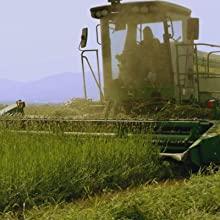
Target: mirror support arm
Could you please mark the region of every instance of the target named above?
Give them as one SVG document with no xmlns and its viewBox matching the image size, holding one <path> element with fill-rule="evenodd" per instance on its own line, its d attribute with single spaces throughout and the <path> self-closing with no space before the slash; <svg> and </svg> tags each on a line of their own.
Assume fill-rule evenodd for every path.
<svg viewBox="0 0 220 220">
<path fill-rule="evenodd" d="M 84 95 L 85 99 L 89 98 L 87 96 L 86 76 L 85 69 L 85 64 L 84 62 L 85 60 L 90 70 L 97 87 L 98 87 L 100 95 L 100 100 L 103 101 L 104 97 L 103 90 L 102 92 L 101 77 L 99 61 L 98 51 L 97 49 L 83 50 L 80 49 L 81 53 L 82 70 L 83 72 L 83 83 Z M 84 53 L 95 52 L 96 54 L 97 65 L 98 79 L 97 78 L 93 69 L 90 63 L 88 57 Z"/>
</svg>

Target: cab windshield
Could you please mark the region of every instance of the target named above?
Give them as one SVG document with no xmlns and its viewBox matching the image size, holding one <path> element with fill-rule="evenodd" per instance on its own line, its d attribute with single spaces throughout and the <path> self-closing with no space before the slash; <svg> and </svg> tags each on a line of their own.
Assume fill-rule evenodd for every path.
<svg viewBox="0 0 220 220">
<path fill-rule="evenodd" d="M 131 18 L 128 21 L 121 16 L 109 20 L 109 33 L 111 57 L 111 64 L 112 80 L 119 79 L 126 85 L 135 85 L 135 87 L 147 86 L 152 87 L 161 87 L 163 83 L 168 83 L 172 81 L 170 72 L 169 47 L 165 41 L 165 19 L 151 16 Z M 182 21 L 174 21 L 172 24 L 174 35 L 170 42 L 175 41 L 182 41 Z M 171 32 L 171 25 L 167 24 L 168 31 Z"/>
<path fill-rule="evenodd" d="M 154 75 L 156 65 L 155 62 L 159 57 L 156 57 L 159 55 L 160 45 L 164 45 L 164 25 L 162 21 L 154 21 L 148 22 L 144 21 L 136 22 L 125 22 L 122 20 L 109 20 L 109 31 L 111 50 L 111 59 L 112 79 L 121 79 L 127 83 L 140 80 L 141 82 L 145 78 L 149 77 L 149 73 Z"/>
<path fill-rule="evenodd" d="M 111 45 L 112 70 L 112 78 L 115 79 L 119 77 L 120 71 L 120 63 L 121 65 L 120 58 L 119 58 L 124 52 L 129 53 L 135 55 L 134 53 L 138 46 L 144 43 L 144 33 L 145 28 L 149 28 L 152 31 L 155 41 L 157 40 L 157 43 L 164 43 L 163 38 L 164 30 L 163 23 L 161 22 L 154 22 L 156 23 L 152 23 L 130 24 L 126 24 L 123 29 L 121 29 L 117 30 L 117 28 L 116 24 L 112 23 L 109 24 L 110 37 Z M 145 53 L 149 52 L 151 51 L 145 51 L 147 52 Z"/>
</svg>

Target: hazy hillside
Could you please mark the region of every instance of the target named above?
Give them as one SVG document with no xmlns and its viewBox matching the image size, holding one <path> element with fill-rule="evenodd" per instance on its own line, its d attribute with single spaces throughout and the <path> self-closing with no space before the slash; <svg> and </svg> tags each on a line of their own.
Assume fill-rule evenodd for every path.
<svg viewBox="0 0 220 220">
<path fill-rule="evenodd" d="M 64 102 L 72 98 L 83 97 L 82 77 L 81 73 L 74 73 L 66 72 L 68 73 L 63 73 L 55 75 L 36 81 L 29 82 L 25 83 L 13 81 L 5 79 L 0 79 L 0 102 L 2 103 L 9 102 L 13 102 L 18 99 L 22 99 L 30 103 L 59 103 Z M 87 77 L 87 82 L 89 86 L 88 89 L 88 93 L 90 98 L 97 99 L 98 97 L 98 93 L 94 83 L 91 77 Z"/>
</svg>

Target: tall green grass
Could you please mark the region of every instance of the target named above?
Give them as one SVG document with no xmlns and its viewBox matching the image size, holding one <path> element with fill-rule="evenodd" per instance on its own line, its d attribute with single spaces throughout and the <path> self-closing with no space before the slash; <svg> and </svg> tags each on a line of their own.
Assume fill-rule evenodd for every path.
<svg viewBox="0 0 220 220">
<path fill-rule="evenodd" d="M 29 211 L 23 213 L 26 220 L 35 219 L 39 219 L 50 220 L 48 219 L 58 220 L 62 219 L 69 220 L 79 219 L 88 220 L 95 220 L 99 219 L 108 220 L 170 220 L 215 220 L 220 219 L 220 173 L 209 176 L 194 176 L 190 181 L 170 182 L 166 184 L 160 184 L 152 186 L 142 186 L 132 190 L 120 192 L 120 193 L 93 198 L 85 202 L 83 201 L 73 204 L 62 204 L 45 208 L 37 209 Z M 7 215 L 8 219 L 13 219 L 14 216 Z"/>
<path fill-rule="evenodd" d="M 139 184 L 156 177 L 160 167 L 158 150 L 152 147 L 149 143 L 149 137 L 144 136 L 140 137 L 115 138 L 111 137 L 67 136 L 60 134 L 21 134 L 4 131 L 0 131 L 0 211 L 14 211 L 42 204 L 55 203 L 63 201 L 71 201 L 78 198 L 84 198 L 109 189 L 120 189 Z"/>
</svg>

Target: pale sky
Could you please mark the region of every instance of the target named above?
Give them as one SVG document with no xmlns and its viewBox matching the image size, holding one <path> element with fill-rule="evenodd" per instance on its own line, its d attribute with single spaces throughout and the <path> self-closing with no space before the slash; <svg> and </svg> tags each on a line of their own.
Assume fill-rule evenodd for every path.
<svg viewBox="0 0 220 220">
<path fill-rule="evenodd" d="M 0 78 L 4 78 L 23 81 L 33 80 L 42 78 L 51 75 L 64 72 L 81 72 L 80 54 L 77 48 L 79 44 L 81 32 L 81 28 L 85 26 L 89 26 L 89 48 L 94 48 L 98 47 L 95 40 L 95 26 L 98 22 L 90 17 L 89 8 L 98 5 L 107 3 L 107 0 L 84 0 L 80 1 L 72 0 L 0 0 Z M 192 9 L 192 15 L 200 18 L 201 29 L 200 34 L 200 42 L 207 42 L 220 44 L 220 30 L 218 29 L 220 18 L 219 7 L 220 9 L 220 0 L 169 0 L 172 2 L 184 5 Z"/>
</svg>

